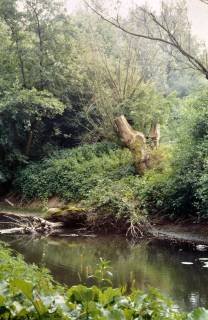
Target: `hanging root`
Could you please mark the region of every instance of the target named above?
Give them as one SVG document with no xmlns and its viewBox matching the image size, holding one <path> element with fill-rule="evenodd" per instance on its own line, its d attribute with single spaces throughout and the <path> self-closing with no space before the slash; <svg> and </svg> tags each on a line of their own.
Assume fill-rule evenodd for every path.
<svg viewBox="0 0 208 320">
<path fill-rule="evenodd" d="M 144 234 L 141 228 L 138 224 L 136 224 L 132 221 L 130 221 L 130 225 L 128 229 L 127 228 L 126 237 L 130 237 L 134 239 L 140 238 L 143 237 Z"/>
<path fill-rule="evenodd" d="M 131 237 L 129 238 L 135 239 L 142 238 L 147 232 L 147 228 L 149 225 L 149 223 L 145 220 L 141 220 L 137 217 L 132 217 L 129 222 L 129 226 L 126 233 L 126 237 Z"/>
</svg>

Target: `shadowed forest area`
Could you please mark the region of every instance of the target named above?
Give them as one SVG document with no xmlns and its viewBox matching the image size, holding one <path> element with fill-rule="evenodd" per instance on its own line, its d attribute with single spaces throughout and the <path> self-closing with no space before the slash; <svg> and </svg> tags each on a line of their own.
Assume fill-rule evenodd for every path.
<svg viewBox="0 0 208 320">
<path fill-rule="evenodd" d="M 152 224 L 164 221 L 172 222 L 206 223 L 208 216 L 208 51 L 205 43 L 195 35 L 188 13 L 186 1 L 163 1 L 157 11 L 148 4 L 130 6 L 128 12 L 121 14 L 122 4 L 119 0 L 112 4 L 105 1 L 85 0 L 79 10 L 69 13 L 64 2 L 57 0 L 0 0 L 0 204 L 30 208 L 35 206 L 41 210 L 41 217 L 31 222 L 27 221 L 26 231 L 35 230 L 46 233 L 54 227 L 52 223 L 44 224 L 43 218 L 64 223 L 68 227 L 84 227 L 88 230 L 99 233 L 124 234 L 134 240 L 145 235 Z M 20 258 L 16 258 L 3 244 L 1 249 L 8 263 L 17 264 L 13 259 L 18 259 L 17 276 L 8 280 L 9 303 L 0 296 L 0 319 L 186 319 L 193 320 L 208 319 L 208 311 L 200 308 L 188 315 L 177 312 L 154 289 L 144 295 L 140 292 L 124 297 L 124 289 L 113 289 L 109 278 L 109 263 L 101 259 L 95 277 L 99 286 L 88 288 L 80 285 L 67 291 L 47 277 L 48 284 L 41 284 L 37 275 L 35 288 L 31 285 L 29 273 L 25 281 L 19 279 L 21 266 L 25 262 Z M 208 1 L 199 1 L 208 16 Z M 34 298 L 40 288 L 44 299 Z M 20 290 L 22 295 L 17 301 L 13 299 Z M 59 302 L 52 307 L 52 301 L 56 296 Z M 5 277 L 0 268 L 0 281 Z M 38 275 L 38 270 L 33 269 L 34 274 Z M 6 272 L 10 274 L 9 266 Z"/>
</svg>

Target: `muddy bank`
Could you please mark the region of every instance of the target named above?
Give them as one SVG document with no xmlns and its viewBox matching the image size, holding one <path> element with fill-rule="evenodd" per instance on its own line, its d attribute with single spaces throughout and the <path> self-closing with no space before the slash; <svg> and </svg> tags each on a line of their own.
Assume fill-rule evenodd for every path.
<svg viewBox="0 0 208 320">
<path fill-rule="evenodd" d="M 129 220 L 124 218 L 116 219 L 114 215 L 108 213 L 100 215 L 93 211 L 89 212 L 84 208 L 73 206 L 65 206 L 67 207 L 49 208 L 47 212 L 40 211 L 28 212 L 26 208 L 24 209 L 24 213 L 19 213 L 19 207 L 15 213 L 15 206 L 10 213 L 11 208 L 0 210 L 0 233 L 7 233 L 6 229 L 13 229 L 12 232 L 23 233 L 35 233 L 36 231 L 40 233 L 60 234 L 68 230 L 69 234 L 74 234 L 78 236 L 91 233 L 96 234 L 120 234 L 135 239 L 148 237 L 158 239 L 162 241 L 166 241 L 178 243 L 196 244 L 201 244 L 208 245 L 208 222 L 195 223 L 193 222 L 182 222 L 178 223 L 158 220 L 153 223 L 142 222 L 132 226 Z"/>
<path fill-rule="evenodd" d="M 0 234 L 34 234 L 53 235 L 58 233 L 60 234 L 66 230 L 78 236 L 82 236 L 86 234 L 109 235 L 109 234 L 116 235 L 123 235 L 130 239 L 134 239 L 135 240 L 149 235 L 149 230 L 150 226 L 145 219 L 142 223 L 142 221 L 133 222 L 127 217 L 117 217 L 113 214 L 103 212 L 102 214 L 97 212 L 76 206 L 72 205 L 60 208 L 51 208 L 44 212 L 43 211 L 37 212 L 30 212 L 26 209 L 21 213 L 18 208 L 15 213 L 15 208 L 9 209 L 0 210 Z"/>
<path fill-rule="evenodd" d="M 156 224 L 151 227 L 151 231 L 150 232 L 155 238 L 160 239 L 166 241 L 170 241 L 183 243 L 198 244 L 203 244 L 208 245 L 208 225 L 207 221 L 202 223 L 184 223 L 176 224 L 172 223 Z"/>
<path fill-rule="evenodd" d="M 47 200 L 43 208 L 43 203 L 39 200 L 27 202 L 12 194 L 0 199 L 0 211 L 17 213 L 22 211 L 26 214 L 32 216 L 40 216 L 51 222 L 61 222 L 64 226 L 64 228 L 75 229 L 85 228 L 87 231 L 99 234 L 119 234 L 128 236 L 130 238 L 139 238 L 148 234 L 149 224 L 145 218 L 137 222 L 137 221 L 132 222 L 129 216 L 121 216 L 118 218 L 113 212 L 109 212 L 108 209 L 102 208 L 82 208 L 79 203 L 65 203 L 57 197 L 54 197 Z"/>
<path fill-rule="evenodd" d="M 48 210 L 46 217 L 49 221 L 62 222 L 65 226 L 73 229 L 85 227 L 89 231 L 99 234 L 121 234 L 133 239 L 148 237 L 152 237 L 157 239 L 175 242 L 195 244 L 208 244 L 208 221 L 203 223 L 185 222 L 176 223 L 176 222 L 165 221 L 160 219 L 151 223 L 147 220 L 139 221 L 134 224 L 132 224 L 129 218 L 115 218 L 115 215 L 107 213 L 100 214 L 96 212 L 86 210 L 86 209 L 74 206 L 69 206 L 65 208 L 52 208 Z"/>
<path fill-rule="evenodd" d="M 159 222 L 152 224 L 147 221 L 141 221 L 132 226 L 130 221 L 124 218 L 120 219 L 115 219 L 114 215 L 105 214 L 107 215 L 101 215 L 91 212 L 87 212 L 83 209 L 79 208 L 75 210 L 67 208 L 67 209 L 63 211 L 53 212 L 54 208 L 49 210 L 49 221 L 58 221 L 64 223 L 65 227 L 69 227 L 73 229 L 85 227 L 83 228 L 88 231 L 98 234 L 120 234 L 135 240 L 141 238 L 153 238 L 174 243 L 196 245 L 208 245 L 208 222 L 199 223 L 189 222 L 190 223 Z"/>
<path fill-rule="evenodd" d="M 129 217 L 116 217 L 116 215 L 108 212 L 97 212 L 92 209 L 81 208 L 81 207 L 71 205 L 66 207 L 60 208 L 52 208 L 48 209 L 45 217 L 48 221 L 57 222 L 61 222 L 66 228 L 75 229 L 85 228 L 87 231 L 99 234 L 116 234 L 125 235 L 130 238 L 140 238 L 148 234 L 147 223 L 146 219 L 144 222 L 140 221 L 132 223 Z"/>
</svg>

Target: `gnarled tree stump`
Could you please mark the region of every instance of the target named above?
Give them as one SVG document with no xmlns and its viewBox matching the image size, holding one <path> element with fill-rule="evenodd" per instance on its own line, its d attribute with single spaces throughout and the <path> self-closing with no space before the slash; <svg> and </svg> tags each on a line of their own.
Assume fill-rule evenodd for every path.
<svg viewBox="0 0 208 320">
<path fill-rule="evenodd" d="M 121 115 L 115 119 L 115 124 L 117 132 L 119 136 L 127 147 L 129 148 L 132 153 L 134 160 L 135 167 L 138 174 L 143 175 L 146 168 L 147 170 L 148 166 L 149 157 L 147 149 L 146 140 L 146 139 L 143 133 L 135 130 L 131 127 L 124 115 Z"/>
</svg>

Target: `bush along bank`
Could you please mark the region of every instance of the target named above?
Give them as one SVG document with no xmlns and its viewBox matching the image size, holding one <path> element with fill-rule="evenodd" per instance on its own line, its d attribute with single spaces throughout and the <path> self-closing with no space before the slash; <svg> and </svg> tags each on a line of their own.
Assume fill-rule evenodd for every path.
<svg viewBox="0 0 208 320">
<path fill-rule="evenodd" d="M 24 319 L 35 320 L 59 319 L 60 320 L 97 319 L 101 320 L 120 319 L 129 320 L 133 319 L 146 320 L 194 320 L 207 319 L 208 315 L 208 311 L 203 308 L 200 308 L 188 314 L 178 311 L 173 303 L 164 297 L 155 289 L 150 289 L 146 291 L 142 291 L 133 289 L 131 293 L 127 294 L 124 288 L 113 288 L 111 281 L 112 275 L 108 262 L 100 259 L 94 274 L 89 277 L 93 279 L 94 285 L 90 286 L 84 285 L 77 285 L 70 288 L 64 287 L 56 283 L 52 278 L 46 269 L 41 269 L 34 265 L 27 265 L 21 256 L 13 252 L 1 242 L 0 247 L 1 260 L 0 265 L 0 319 L 9 320 L 20 320 Z"/>
<path fill-rule="evenodd" d="M 152 158 L 154 169 L 150 169 L 142 176 L 137 175 L 134 168 L 132 155 L 128 149 L 119 147 L 118 145 L 107 143 L 98 143 L 91 145 L 84 145 L 78 148 L 62 150 L 51 155 L 51 157 L 44 159 L 40 162 L 33 162 L 29 164 L 17 174 L 14 186 L 14 191 L 19 193 L 22 199 L 26 201 L 38 200 L 42 199 L 43 203 L 47 204 L 47 200 L 55 196 L 65 203 L 61 208 L 53 208 L 48 211 L 46 217 L 51 220 L 64 222 L 67 227 L 85 227 L 98 232 L 110 232 L 127 234 L 130 237 L 139 237 L 148 232 L 149 224 L 149 217 L 151 213 L 156 211 L 161 201 L 161 186 L 165 184 L 170 173 L 170 149 L 165 146 L 161 146 L 158 150 L 155 150 Z"/>
<path fill-rule="evenodd" d="M 148 218 L 148 213 L 146 201 L 150 186 L 155 183 L 153 177 L 165 175 L 168 170 L 166 164 L 170 153 L 168 149 L 163 147 L 155 151 L 154 158 L 154 169 L 150 170 L 142 177 L 136 174 L 133 162 L 132 155 L 128 149 L 119 147 L 118 145 L 107 143 L 98 143 L 93 145 L 84 145 L 81 147 L 60 151 L 41 161 L 29 164 L 26 168 L 19 171 L 16 178 L 14 188 L 25 201 L 37 199 L 41 199 L 46 204 L 48 199 L 55 196 L 66 203 L 59 208 L 53 208 L 48 211 L 46 217 L 51 220 L 64 222 L 67 227 L 85 227 L 98 232 L 106 232 L 122 233 L 134 238 L 142 236 L 149 229 Z"/>
<path fill-rule="evenodd" d="M 18 173 L 15 183 L 15 188 L 25 200 L 42 199 L 43 201 L 56 195 L 66 203 L 62 208 L 52 209 L 48 211 L 47 218 L 64 222 L 68 227 L 91 227 L 91 229 L 99 231 L 112 231 L 116 232 L 141 234 L 146 221 L 146 215 L 135 195 L 135 193 L 141 182 L 139 177 L 135 175 L 135 171 L 131 154 L 127 149 L 123 149 L 113 144 L 105 143 L 100 143 L 92 145 L 86 145 L 76 148 L 55 153 L 50 157 L 38 163 L 32 163 Z"/>
</svg>

